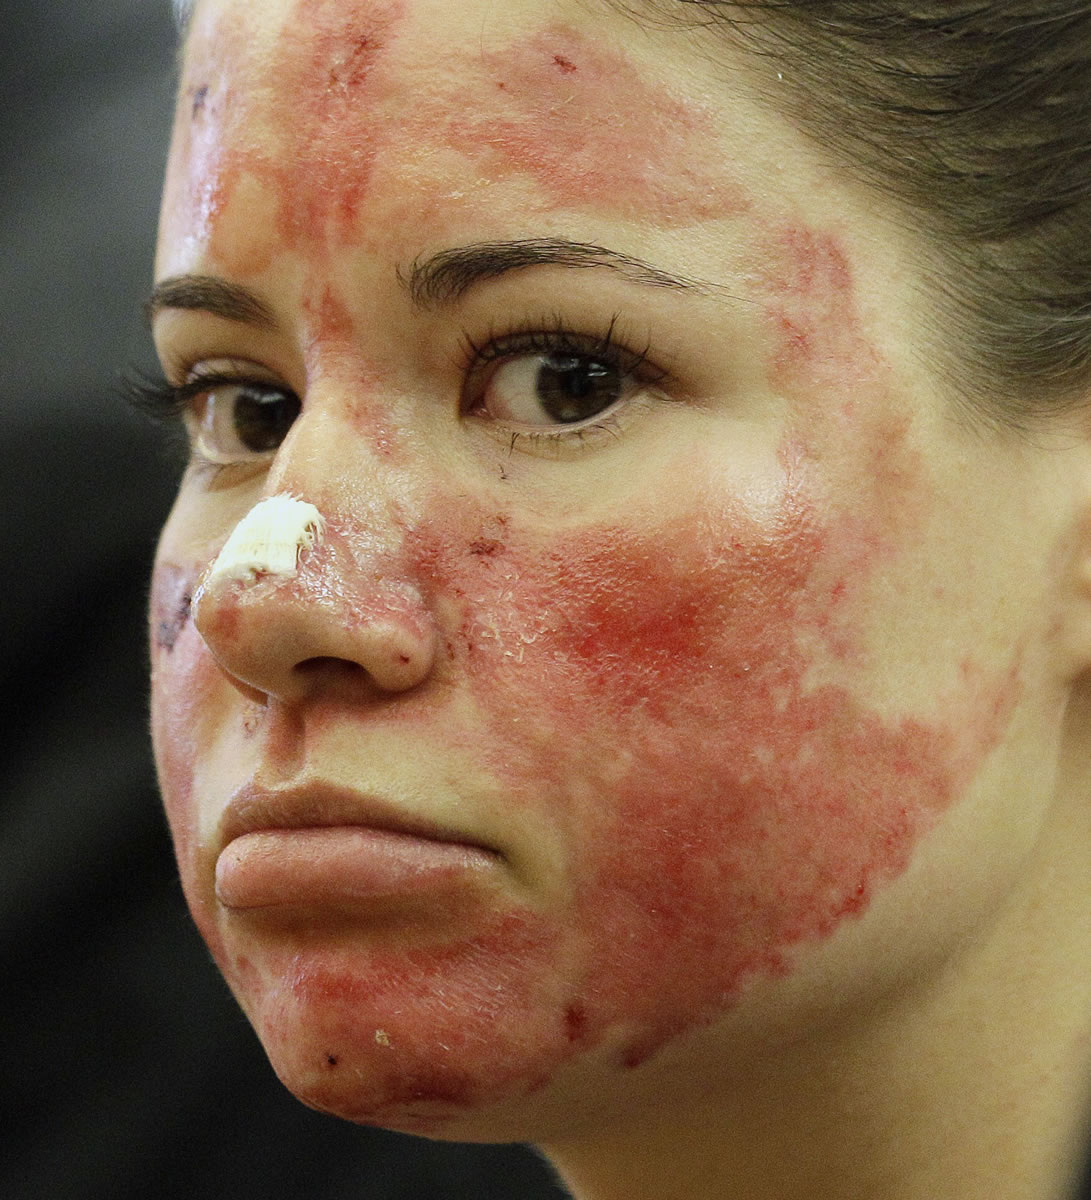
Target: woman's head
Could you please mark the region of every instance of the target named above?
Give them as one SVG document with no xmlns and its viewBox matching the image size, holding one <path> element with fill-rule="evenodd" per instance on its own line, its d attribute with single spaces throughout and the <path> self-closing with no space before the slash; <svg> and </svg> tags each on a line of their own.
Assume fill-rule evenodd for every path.
<svg viewBox="0 0 1091 1200">
<path fill-rule="evenodd" d="M 1034 437 L 965 419 L 966 379 L 983 384 L 986 334 L 959 350 L 936 311 L 973 320 L 975 304 L 957 294 L 970 256 L 992 271 L 997 228 L 953 249 L 954 211 L 931 227 L 904 187 L 870 188 L 882 150 L 858 177 L 841 167 L 865 128 L 837 120 L 843 145 L 798 111 L 804 40 L 836 35 L 790 6 L 736 32 L 661 24 L 598 1 L 390 0 L 201 0 L 191 22 L 165 201 L 153 308 L 163 364 L 188 412 L 196 452 L 160 548 L 153 604 L 155 743 L 183 880 L 198 923 L 284 1079 L 308 1102 L 357 1119 L 450 1136 L 556 1138 L 567 1123 L 730 1090 L 762 1054 L 851 1023 L 936 980 L 1019 887 L 1040 843 L 1058 835 L 1066 706 L 1089 649 L 1083 574 L 1086 453 L 1076 416 L 1057 416 Z M 1001 414 L 1036 400 L 993 361 Z M 845 96 L 863 104 L 847 64 L 838 68 Z"/>
</svg>

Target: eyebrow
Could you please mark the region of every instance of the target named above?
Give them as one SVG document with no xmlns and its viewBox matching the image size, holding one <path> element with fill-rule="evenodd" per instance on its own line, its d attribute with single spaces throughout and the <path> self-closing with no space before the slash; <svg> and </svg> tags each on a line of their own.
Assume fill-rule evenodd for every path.
<svg viewBox="0 0 1091 1200">
<path fill-rule="evenodd" d="M 556 238 L 543 238 L 500 242 L 482 242 L 440 251 L 424 259 L 418 258 L 405 273 L 399 269 L 398 276 L 416 306 L 426 309 L 455 302 L 477 284 L 516 271 L 536 266 L 555 266 L 580 269 L 605 268 L 641 285 L 689 292 L 709 293 L 711 286 L 700 281 L 672 274 L 643 260 L 595 244 Z"/>
<path fill-rule="evenodd" d="M 673 274 L 643 260 L 596 244 L 557 238 L 483 242 L 447 249 L 414 261 L 406 271 L 399 267 L 396 275 L 416 307 L 426 310 L 455 303 L 480 282 L 536 266 L 555 266 L 578 269 L 607 269 L 639 285 L 707 295 L 719 289 L 705 282 Z M 155 286 L 143 309 L 149 324 L 164 310 L 176 309 L 207 312 L 228 320 L 273 330 L 277 323 L 272 309 L 254 290 L 210 275 L 186 274 L 162 280 Z"/>
<path fill-rule="evenodd" d="M 175 309 L 207 312 L 228 320 L 270 329 L 276 327 L 276 319 L 270 306 L 250 289 L 213 276 L 187 274 L 166 279 L 156 285 L 144 306 L 145 316 L 150 324 L 161 311 Z"/>
</svg>

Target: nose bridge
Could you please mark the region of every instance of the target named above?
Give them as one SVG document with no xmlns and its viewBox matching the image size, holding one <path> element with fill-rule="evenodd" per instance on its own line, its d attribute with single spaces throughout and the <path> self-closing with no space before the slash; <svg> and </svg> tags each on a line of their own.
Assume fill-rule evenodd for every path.
<svg viewBox="0 0 1091 1200">
<path fill-rule="evenodd" d="M 300 414 L 276 456 L 266 482 L 265 495 L 286 493 L 306 496 L 328 515 L 341 514 L 346 520 L 354 516 L 375 532 L 395 532 L 418 506 L 419 482 L 396 431 L 391 402 L 374 382 L 357 376 L 346 380 L 320 379 L 310 385 Z"/>
</svg>

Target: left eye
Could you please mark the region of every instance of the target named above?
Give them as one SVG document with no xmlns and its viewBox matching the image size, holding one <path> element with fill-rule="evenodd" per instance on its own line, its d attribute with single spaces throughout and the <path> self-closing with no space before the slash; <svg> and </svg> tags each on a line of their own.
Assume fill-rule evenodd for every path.
<svg viewBox="0 0 1091 1200">
<path fill-rule="evenodd" d="M 269 454 L 280 446 L 301 410 L 300 401 L 292 392 L 272 386 L 221 383 L 197 394 L 193 399 L 189 420 L 195 449 L 206 461 L 225 464 Z"/>
<path fill-rule="evenodd" d="M 587 354 L 559 352 L 516 355 L 498 361 L 486 372 L 477 389 L 471 412 L 505 423 L 528 426 L 558 426 L 578 424 L 602 415 L 636 390 L 637 383 L 632 373 L 617 363 Z"/>
</svg>

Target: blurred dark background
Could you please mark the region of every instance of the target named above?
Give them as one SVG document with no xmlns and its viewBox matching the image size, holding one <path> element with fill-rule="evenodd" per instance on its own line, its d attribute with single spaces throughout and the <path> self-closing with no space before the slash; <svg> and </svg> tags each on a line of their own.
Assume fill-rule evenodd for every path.
<svg viewBox="0 0 1091 1200">
<path fill-rule="evenodd" d="M 523 1149 L 446 1147 L 357 1128 L 308 1112 L 281 1088 L 190 925 L 173 867 L 147 745 L 144 627 L 145 577 L 178 471 L 160 432 L 118 400 L 118 372 L 128 363 L 152 364 L 139 308 L 150 283 L 158 194 L 172 104 L 174 37 L 167 0 L 4 0 L 0 57 L 0 276 L 7 302 L 0 340 L 0 564 L 0 659 L 6 697 L 0 777 L 0 1195 L 7 1200 L 198 1200 L 205 1197 L 275 1200 L 474 1198 L 520 1200 L 559 1196 L 543 1166 Z"/>
</svg>

